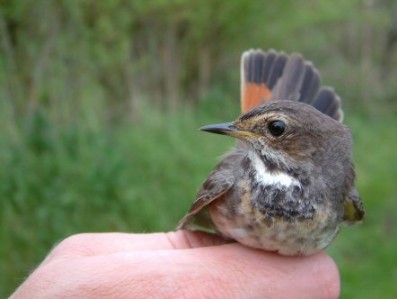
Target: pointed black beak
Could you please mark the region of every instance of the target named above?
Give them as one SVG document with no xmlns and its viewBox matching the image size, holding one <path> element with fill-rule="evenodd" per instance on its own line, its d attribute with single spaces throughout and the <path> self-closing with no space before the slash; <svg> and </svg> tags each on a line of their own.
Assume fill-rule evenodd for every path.
<svg viewBox="0 0 397 299">
<path fill-rule="evenodd" d="M 219 134 L 226 135 L 234 135 L 232 134 L 238 132 L 238 130 L 231 121 L 230 123 L 226 123 L 209 125 L 200 128 L 201 132 L 202 131 Z"/>
</svg>

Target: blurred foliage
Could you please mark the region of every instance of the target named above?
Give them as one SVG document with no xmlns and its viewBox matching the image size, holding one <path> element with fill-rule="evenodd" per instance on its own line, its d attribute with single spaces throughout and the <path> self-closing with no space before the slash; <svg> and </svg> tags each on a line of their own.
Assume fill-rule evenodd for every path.
<svg viewBox="0 0 397 299">
<path fill-rule="evenodd" d="M 347 124 L 353 129 L 359 189 L 367 207 L 367 219 L 364 225 L 343 230 L 330 252 L 340 266 L 342 278 L 342 298 L 397 298 L 397 224 L 395 218 L 397 211 L 397 133 L 395 129 L 397 117 L 397 6 L 394 1 L 356 0 L 280 0 L 269 5 L 268 1 L 218 0 L 193 1 L 189 0 L 102 0 L 59 1 L 51 0 L 1 0 L 0 8 L 0 298 L 9 294 L 44 256 L 56 242 L 71 234 L 86 231 L 128 231 L 143 232 L 172 229 L 191 203 L 197 188 L 215 163 L 217 157 L 232 145 L 232 140 L 197 133 L 196 128 L 204 124 L 230 120 L 239 115 L 239 55 L 248 48 L 281 49 L 287 52 L 300 52 L 313 61 L 321 71 L 325 83 L 334 86 L 344 100 Z"/>
<path fill-rule="evenodd" d="M 282 0 L 268 6 L 266 1 L 212 0 L 195 1 L 187 0 L 162 0 L 140 1 L 112 0 L 102 1 L 89 0 L 75 1 L 29 0 L 23 1 L 3 0 L 1 4 L 0 25 L 2 52 L 0 79 L 3 83 L 0 92 L 8 101 L 9 109 L 16 117 L 38 106 L 62 107 L 60 114 L 64 121 L 75 118 L 75 111 L 67 111 L 64 102 L 79 104 L 82 98 L 92 98 L 106 102 L 104 114 L 112 116 L 122 114 L 128 111 L 131 117 L 138 118 L 141 114 L 141 102 L 149 102 L 153 106 L 174 111 L 182 105 L 195 105 L 209 94 L 214 87 L 225 81 L 235 85 L 238 80 L 239 54 L 249 47 L 273 48 L 301 52 L 314 61 L 319 66 L 328 82 L 332 82 L 345 97 L 349 98 L 349 105 L 353 107 L 360 103 L 360 109 L 371 115 L 382 109 L 372 99 L 381 99 L 384 106 L 396 107 L 392 100 L 395 95 L 392 78 L 396 78 L 396 71 L 388 66 L 396 61 L 396 55 L 388 49 L 394 47 L 393 30 L 397 25 L 392 13 L 396 10 L 392 1 L 359 0 L 345 1 Z M 347 73 L 353 76 L 340 76 Z M 237 86 L 233 89 L 238 93 Z"/>
</svg>

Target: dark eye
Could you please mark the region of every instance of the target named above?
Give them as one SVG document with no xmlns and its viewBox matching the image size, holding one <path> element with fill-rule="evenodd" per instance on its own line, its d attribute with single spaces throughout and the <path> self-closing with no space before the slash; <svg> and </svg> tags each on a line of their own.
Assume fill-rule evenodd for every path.
<svg viewBox="0 0 397 299">
<path fill-rule="evenodd" d="M 276 120 L 269 123 L 268 128 L 269 132 L 275 137 L 279 137 L 280 136 L 284 133 L 286 126 L 286 125 L 283 121 L 279 120 Z"/>
</svg>

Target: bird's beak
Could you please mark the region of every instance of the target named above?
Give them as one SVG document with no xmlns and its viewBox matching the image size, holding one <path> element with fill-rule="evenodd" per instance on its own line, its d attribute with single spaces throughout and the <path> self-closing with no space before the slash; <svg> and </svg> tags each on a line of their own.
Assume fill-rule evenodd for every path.
<svg viewBox="0 0 397 299">
<path fill-rule="evenodd" d="M 237 130 L 232 122 L 228 123 L 225 123 L 209 125 L 201 127 L 200 130 L 203 131 L 218 134 L 226 135 L 230 135 Z"/>
<path fill-rule="evenodd" d="M 249 133 L 238 128 L 237 128 L 233 122 L 228 122 L 230 123 L 225 123 L 209 125 L 200 128 L 201 131 L 203 131 L 217 134 L 228 135 L 237 138 L 241 139 Z"/>
</svg>

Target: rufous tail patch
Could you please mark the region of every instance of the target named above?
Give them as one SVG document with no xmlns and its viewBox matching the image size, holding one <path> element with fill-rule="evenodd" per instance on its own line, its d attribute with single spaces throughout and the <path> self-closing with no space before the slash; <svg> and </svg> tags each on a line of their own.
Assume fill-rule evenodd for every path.
<svg viewBox="0 0 397 299">
<path fill-rule="evenodd" d="M 242 113 L 245 113 L 253 109 L 270 100 L 271 96 L 271 92 L 268 88 L 264 83 L 259 84 L 255 83 L 249 83 L 245 82 L 242 87 L 242 98 L 241 105 Z"/>
</svg>

